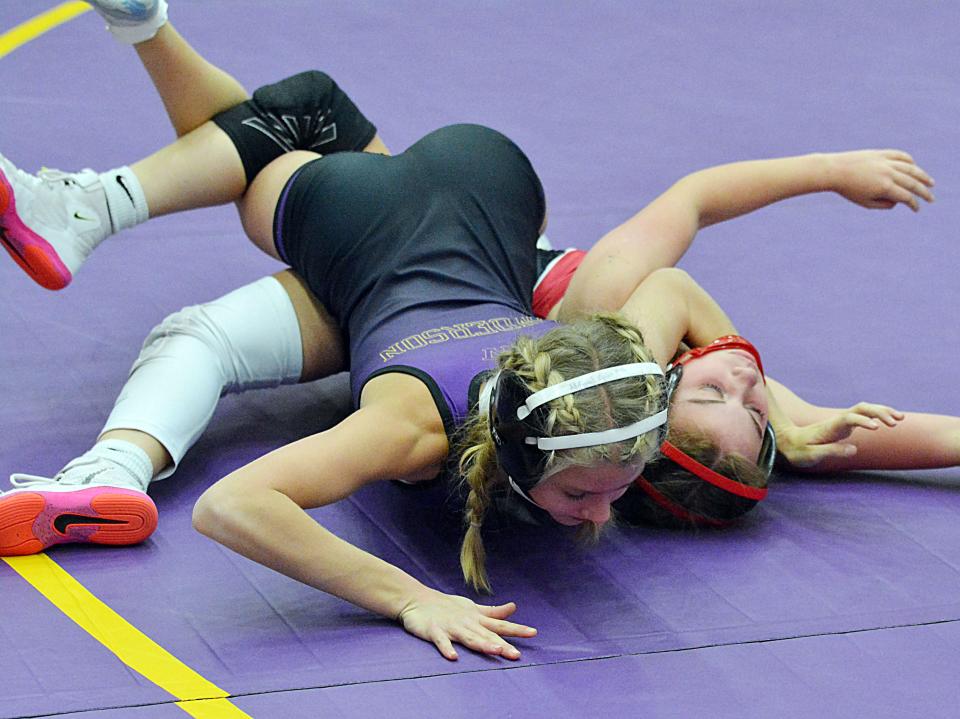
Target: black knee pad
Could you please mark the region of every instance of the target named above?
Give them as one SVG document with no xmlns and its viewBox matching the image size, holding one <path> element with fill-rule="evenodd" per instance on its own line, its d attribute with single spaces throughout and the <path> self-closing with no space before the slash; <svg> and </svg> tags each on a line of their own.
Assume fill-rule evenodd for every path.
<svg viewBox="0 0 960 719">
<path fill-rule="evenodd" d="M 350 99 L 327 74 L 317 71 L 307 71 L 256 90 L 251 99 L 217 115 L 212 119 L 232 140 L 242 160 L 248 183 L 273 159 L 293 150 L 308 150 L 324 154 L 348 150 L 361 151 L 376 135 L 376 128 L 359 110 Z"/>
</svg>

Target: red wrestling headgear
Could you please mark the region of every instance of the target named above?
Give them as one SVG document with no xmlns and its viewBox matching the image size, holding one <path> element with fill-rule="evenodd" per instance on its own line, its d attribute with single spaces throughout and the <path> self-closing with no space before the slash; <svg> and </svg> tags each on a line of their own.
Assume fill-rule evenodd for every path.
<svg viewBox="0 0 960 719">
<path fill-rule="evenodd" d="M 757 501 L 764 499 L 768 493 L 766 487 L 752 487 L 724 476 L 694 459 L 669 442 L 665 440 L 660 447 L 664 458 L 679 465 L 694 475 L 707 482 L 734 495 Z M 759 352 L 748 340 L 737 335 L 727 335 L 717 339 L 705 347 L 695 348 L 681 354 L 668 368 L 668 403 L 680 380 L 684 365 L 713 352 L 728 350 L 743 350 L 753 357 L 765 383 L 765 376 Z M 727 523 L 693 513 L 660 492 L 648 481 L 641 477 L 636 480 L 636 485 L 656 503 L 682 521 L 712 525 L 721 525 Z M 770 476 L 776 456 L 776 437 L 769 422 L 765 429 L 757 464 L 766 477 Z"/>
</svg>

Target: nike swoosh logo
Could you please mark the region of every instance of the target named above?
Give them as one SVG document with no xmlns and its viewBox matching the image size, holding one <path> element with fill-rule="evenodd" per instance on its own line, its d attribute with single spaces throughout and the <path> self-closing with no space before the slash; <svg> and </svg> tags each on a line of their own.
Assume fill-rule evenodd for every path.
<svg viewBox="0 0 960 719">
<path fill-rule="evenodd" d="M 119 185 L 124 191 L 127 195 L 132 205 L 135 205 L 134 199 L 130 191 L 127 187 L 124 181 L 123 177 L 119 175 L 115 177 L 116 181 Z"/>
<path fill-rule="evenodd" d="M 92 480 L 97 476 L 109 470 L 109 468 L 103 468 L 94 472 L 87 476 L 81 484 L 86 485 L 91 484 Z"/>
<path fill-rule="evenodd" d="M 56 516 L 53 524 L 56 531 L 65 535 L 71 526 L 84 525 L 118 525 L 127 524 L 128 522 L 124 520 L 107 519 L 107 518 L 67 513 Z"/>
<path fill-rule="evenodd" d="M 73 216 L 76 219 L 84 221 L 92 222 L 96 222 L 97 220 L 96 218 L 86 217 L 79 214 L 79 212 L 75 212 Z"/>
</svg>

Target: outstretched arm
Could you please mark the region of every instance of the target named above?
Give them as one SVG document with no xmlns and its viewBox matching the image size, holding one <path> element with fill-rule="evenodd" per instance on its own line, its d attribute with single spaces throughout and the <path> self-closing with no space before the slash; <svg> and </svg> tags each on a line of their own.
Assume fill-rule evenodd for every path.
<svg viewBox="0 0 960 719">
<path fill-rule="evenodd" d="M 426 387 L 413 377 L 393 374 L 373 379 L 365 390 L 361 408 L 332 429 L 283 447 L 228 475 L 204 493 L 193 512 L 196 529 L 249 558 L 297 580 L 389 618 L 400 620 L 409 632 L 436 645 L 447 659 L 458 658 L 451 642 L 458 642 L 477 651 L 517 659 L 520 654 L 502 636 L 534 636 L 535 629 L 505 621 L 515 608 L 512 604 L 488 607 L 429 588 L 404 571 L 344 541 L 325 529 L 303 510 L 342 500 L 363 486 L 379 480 L 395 478 L 417 481 L 432 477 L 440 470 L 448 449 L 442 423 Z M 370 452 L 371 438 L 376 438 L 377 451 Z"/>
<path fill-rule="evenodd" d="M 567 313 L 582 314 L 621 307 L 637 286 L 654 270 L 675 265 L 684 254 L 701 228 L 748 213 L 780 200 L 812 192 L 833 191 L 863 207 L 888 210 L 900 202 L 917 211 L 920 199 L 933 202 L 932 180 L 907 153 L 896 150 L 866 150 L 831 154 L 816 154 L 778 159 L 741 162 L 709 168 L 684 177 L 637 214 L 599 240 L 589 252 L 575 275 L 563 300 L 560 317 L 566 319 Z"/>
<path fill-rule="evenodd" d="M 960 418 L 948 418 L 929 415 L 908 415 L 907 429 L 902 428 L 903 414 L 883 405 L 860 403 L 848 410 L 819 408 L 804 402 L 774 380 L 767 378 L 768 420 L 777 432 L 779 452 L 794 466 L 818 470 L 866 468 L 911 468 L 952 465 L 960 461 L 960 451 L 953 448 L 960 443 Z M 658 269 L 640 283 L 620 311 L 637 326 L 658 362 L 664 366 L 673 358 L 681 342 L 689 346 L 703 346 L 720 336 L 736 332 L 734 325 L 710 295 L 681 269 Z M 883 442 L 892 436 L 896 439 L 893 449 Z"/>
<path fill-rule="evenodd" d="M 834 444 L 845 451 L 796 468 L 813 473 L 861 470 L 901 470 L 942 468 L 960 465 L 960 417 L 910 412 L 902 413 L 882 405 L 861 403 L 849 409 L 828 408 L 810 404 L 780 383 L 768 377 L 768 387 L 787 416 L 798 427 L 824 432 L 843 418 L 856 414 L 874 419 L 873 423 L 851 425 L 846 433 L 840 432 L 833 440 Z"/>
</svg>

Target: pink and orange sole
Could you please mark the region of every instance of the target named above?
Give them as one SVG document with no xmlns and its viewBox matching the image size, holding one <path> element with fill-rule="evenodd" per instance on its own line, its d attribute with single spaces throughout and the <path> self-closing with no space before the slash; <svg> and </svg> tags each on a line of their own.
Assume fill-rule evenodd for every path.
<svg viewBox="0 0 960 719">
<path fill-rule="evenodd" d="M 72 275 L 49 243 L 26 226 L 17 213 L 13 190 L 4 173 L 0 170 L 0 231 L 4 240 L 0 242 L 17 264 L 36 282 L 46 289 L 55 290 L 63 289 L 72 281 Z"/>
<path fill-rule="evenodd" d="M 68 492 L 20 491 L 0 497 L 0 556 L 13 556 L 35 554 L 55 545 L 67 543 L 91 543 L 109 545 L 130 545 L 140 543 L 149 537 L 157 527 L 158 517 L 156 506 L 146 493 L 111 487 L 95 487 Z M 57 518 L 66 523 L 62 530 L 57 526 Z M 106 523 L 96 523 L 100 518 Z"/>
</svg>

